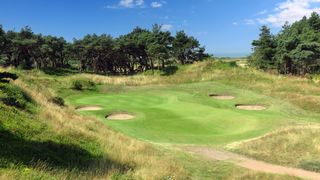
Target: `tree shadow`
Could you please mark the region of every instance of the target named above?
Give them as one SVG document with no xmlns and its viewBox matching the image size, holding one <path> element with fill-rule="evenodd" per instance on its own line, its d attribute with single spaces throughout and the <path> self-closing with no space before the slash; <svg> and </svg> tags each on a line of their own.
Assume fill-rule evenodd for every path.
<svg viewBox="0 0 320 180">
<path fill-rule="evenodd" d="M 11 80 L 14 80 L 18 79 L 18 76 L 15 74 L 7 72 L 0 72 L 0 83 L 9 83 L 11 78 Z"/>
<path fill-rule="evenodd" d="M 44 141 L 42 142 L 27 140 L 20 137 L 3 128 L 0 123 L 0 168 L 4 168 L 12 166 L 12 164 L 17 165 L 23 165 L 32 167 L 38 164 L 45 164 L 49 169 L 74 170 L 88 172 L 93 170 L 94 167 L 95 172 L 99 172 L 99 170 L 105 172 L 112 168 L 116 168 L 119 172 L 123 172 L 127 171 L 132 168 L 127 165 L 124 165 L 101 156 L 94 155 L 82 148 L 76 145 L 67 144 L 59 143 L 51 141 Z"/>
<path fill-rule="evenodd" d="M 169 76 L 174 74 L 178 71 L 178 67 L 176 66 L 167 66 L 169 67 L 165 67 L 162 71 L 162 72 L 161 76 Z"/>
<path fill-rule="evenodd" d="M 64 76 L 73 75 L 79 72 L 77 71 L 79 70 L 72 68 L 45 68 L 41 70 L 46 74 L 56 76 Z"/>
</svg>

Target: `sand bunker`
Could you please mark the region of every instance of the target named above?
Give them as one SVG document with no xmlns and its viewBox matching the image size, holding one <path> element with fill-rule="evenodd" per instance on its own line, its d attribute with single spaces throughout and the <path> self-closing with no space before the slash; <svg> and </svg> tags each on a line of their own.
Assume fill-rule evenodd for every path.
<svg viewBox="0 0 320 180">
<path fill-rule="evenodd" d="M 77 107 L 76 110 L 79 111 L 97 111 L 102 109 L 102 107 L 98 106 L 79 106 L 81 107 Z"/>
<path fill-rule="evenodd" d="M 214 94 L 210 94 L 209 96 L 219 100 L 230 100 L 235 99 L 235 97 L 230 95 L 224 95 Z"/>
<path fill-rule="evenodd" d="M 111 120 L 129 120 L 134 119 L 134 116 L 130 114 L 126 113 L 112 113 L 114 114 L 110 114 L 106 116 L 106 119 Z"/>
<path fill-rule="evenodd" d="M 242 104 L 238 104 L 234 106 L 237 108 L 243 110 L 259 111 L 261 111 L 267 109 L 265 106 L 259 105 L 248 105 Z"/>
</svg>

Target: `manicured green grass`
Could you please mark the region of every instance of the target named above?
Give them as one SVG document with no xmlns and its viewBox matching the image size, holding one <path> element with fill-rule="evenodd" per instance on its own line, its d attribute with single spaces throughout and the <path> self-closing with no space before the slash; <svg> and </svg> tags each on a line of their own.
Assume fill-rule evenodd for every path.
<svg viewBox="0 0 320 180">
<path fill-rule="evenodd" d="M 257 94 L 251 91 L 244 90 L 214 82 L 202 82 L 200 83 L 195 83 L 165 86 L 131 87 L 120 93 L 111 92 L 107 93 L 97 92 L 80 92 L 67 98 L 68 102 L 75 106 L 88 105 L 98 105 L 104 108 L 99 111 L 82 111 L 81 114 L 91 116 L 95 116 L 109 126 L 130 136 L 143 140 L 158 143 L 191 144 L 198 144 L 221 145 L 262 135 L 277 127 L 295 122 L 295 119 L 302 119 L 299 116 L 299 109 L 286 102 Z M 115 112 L 126 112 L 133 113 L 136 118 L 132 120 L 122 121 L 112 121 L 104 119 L 106 115 Z M 263 111 L 248 111 L 236 109 L 234 105 L 239 103 L 248 104 L 261 104 L 267 106 L 268 109 Z M 208 96 L 211 93 L 235 95 L 235 100 L 217 100 Z"/>
</svg>

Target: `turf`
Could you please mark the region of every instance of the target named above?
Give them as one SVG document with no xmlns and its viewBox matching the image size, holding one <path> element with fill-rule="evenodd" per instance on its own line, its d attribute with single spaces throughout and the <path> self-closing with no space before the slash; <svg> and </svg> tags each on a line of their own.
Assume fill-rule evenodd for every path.
<svg viewBox="0 0 320 180">
<path fill-rule="evenodd" d="M 114 129 L 141 140 L 159 143 L 186 144 L 198 144 L 219 145 L 259 136 L 268 132 L 274 128 L 294 122 L 299 116 L 293 113 L 294 107 L 288 103 L 257 94 L 253 92 L 244 90 L 214 82 L 203 82 L 169 86 L 130 87 L 123 92 L 93 93 L 85 92 L 72 95 L 67 98 L 68 102 L 75 106 L 88 105 L 98 105 L 104 108 L 99 111 L 84 111 L 79 113 L 84 115 L 95 116 L 106 124 Z M 135 119 L 127 121 L 110 121 L 105 119 L 106 115 L 114 112 L 127 112 L 135 114 Z M 269 108 L 263 111 L 248 111 L 236 109 L 234 105 L 239 103 L 262 104 Z M 216 93 L 231 94 L 237 97 L 233 100 L 217 100 L 208 96 L 211 93 Z"/>
</svg>

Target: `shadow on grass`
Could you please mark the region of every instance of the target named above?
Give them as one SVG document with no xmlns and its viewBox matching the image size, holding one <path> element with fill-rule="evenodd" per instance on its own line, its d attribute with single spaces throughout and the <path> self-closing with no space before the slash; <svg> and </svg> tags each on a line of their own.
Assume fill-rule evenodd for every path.
<svg viewBox="0 0 320 180">
<path fill-rule="evenodd" d="M 0 83 L 7 83 L 11 82 L 8 80 L 14 80 L 18 79 L 18 76 L 15 74 L 7 72 L 0 72 Z"/>
<path fill-rule="evenodd" d="M 165 68 L 161 71 L 163 71 L 161 75 L 164 76 L 169 76 L 174 74 L 178 71 L 178 67 L 176 66 L 169 66 Z"/>
<path fill-rule="evenodd" d="M 76 145 L 72 145 L 59 143 L 51 141 L 44 141 L 42 142 L 26 140 L 2 128 L 0 123 L 0 168 L 5 168 L 14 165 L 23 165 L 33 167 L 38 164 L 44 164 L 50 169 L 70 170 L 74 170 L 83 172 L 98 173 L 103 173 L 108 172 L 111 168 L 116 169 L 120 172 L 125 172 L 131 169 L 133 169 L 127 165 L 124 165 L 106 158 L 99 156 L 93 155 L 89 152 Z"/>
<path fill-rule="evenodd" d="M 42 70 L 45 74 L 57 76 L 62 76 L 73 75 L 79 72 L 77 71 L 79 70 L 72 68 L 44 68 L 46 69 L 42 69 Z"/>
</svg>

